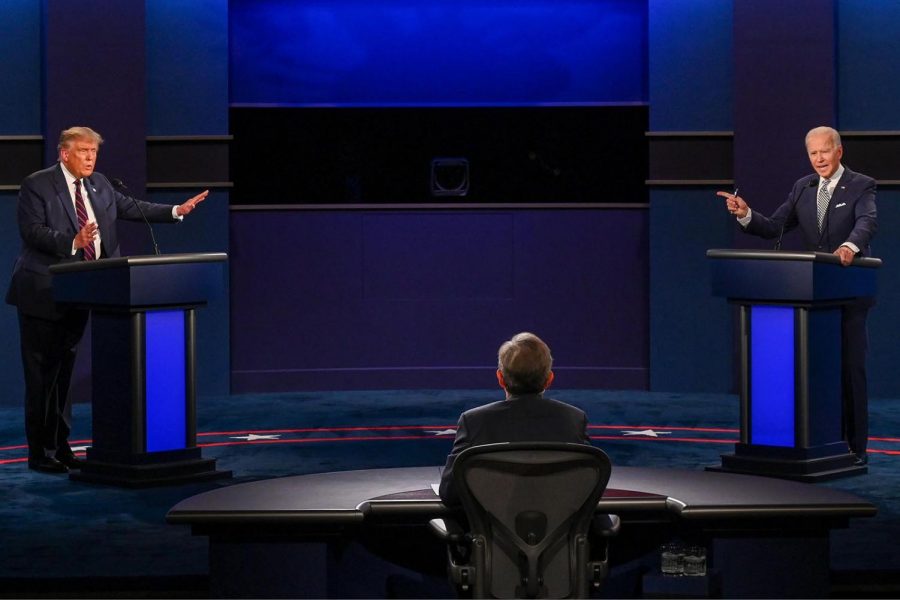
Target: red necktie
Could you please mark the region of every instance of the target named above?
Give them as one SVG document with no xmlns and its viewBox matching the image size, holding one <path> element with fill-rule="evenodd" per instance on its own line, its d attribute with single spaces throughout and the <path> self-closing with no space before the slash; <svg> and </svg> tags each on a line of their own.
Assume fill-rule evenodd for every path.
<svg viewBox="0 0 900 600">
<path fill-rule="evenodd" d="M 81 187 L 80 180 L 75 180 L 75 200 L 77 217 L 79 230 L 83 229 L 88 222 L 88 216 L 85 203 L 81 191 Z M 83 259 L 87 261 L 96 259 L 95 247 L 92 242 L 83 248 Z"/>
</svg>

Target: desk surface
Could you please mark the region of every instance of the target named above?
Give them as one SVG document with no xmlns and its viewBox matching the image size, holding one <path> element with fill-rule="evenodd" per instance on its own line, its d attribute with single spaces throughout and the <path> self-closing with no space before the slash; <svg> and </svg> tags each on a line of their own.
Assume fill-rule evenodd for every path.
<svg viewBox="0 0 900 600">
<path fill-rule="evenodd" d="M 187 498 L 173 507 L 166 516 L 168 523 L 200 526 L 268 524 L 298 526 L 321 524 L 348 525 L 395 516 L 432 518 L 448 512 L 430 486 L 440 481 L 440 468 L 436 466 L 348 471 L 292 476 L 233 485 Z M 614 467 L 607 491 L 599 505 L 599 510 L 627 517 L 629 513 L 664 512 L 685 520 L 756 519 L 788 518 L 843 519 L 874 516 L 877 508 L 867 501 L 846 492 L 804 483 L 763 477 L 716 472 L 626 467 Z"/>
</svg>

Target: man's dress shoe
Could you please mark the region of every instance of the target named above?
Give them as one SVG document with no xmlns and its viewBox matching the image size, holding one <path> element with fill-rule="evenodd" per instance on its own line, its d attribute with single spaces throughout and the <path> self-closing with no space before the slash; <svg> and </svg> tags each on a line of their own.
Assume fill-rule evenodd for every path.
<svg viewBox="0 0 900 600">
<path fill-rule="evenodd" d="M 51 457 L 38 457 L 36 458 L 29 458 L 28 463 L 28 468 L 34 470 L 47 473 L 65 473 L 69 470 L 67 466 L 55 458 Z"/>
<path fill-rule="evenodd" d="M 82 468 L 85 463 L 85 461 L 77 457 L 73 454 L 65 454 L 61 455 L 57 455 L 56 460 L 64 465 L 70 469 L 74 469 L 78 470 Z"/>
</svg>

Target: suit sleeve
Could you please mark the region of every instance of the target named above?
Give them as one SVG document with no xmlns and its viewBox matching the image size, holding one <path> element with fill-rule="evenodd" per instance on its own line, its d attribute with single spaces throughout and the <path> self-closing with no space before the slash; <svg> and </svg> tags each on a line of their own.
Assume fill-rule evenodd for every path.
<svg viewBox="0 0 900 600">
<path fill-rule="evenodd" d="M 439 496 L 446 505 L 459 504 L 459 499 L 453 484 L 453 466 L 458 455 L 464 450 L 471 446 L 468 431 L 466 425 L 465 412 L 460 417 L 457 426 L 456 436 L 450 454 L 448 455 L 444 469 L 442 473 L 439 489 Z"/>
<path fill-rule="evenodd" d="M 150 222 L 179 222 L 171 215 L 174 205 L 160 204 L 143 201 L 124 194 L 115 189 L 106 177 L 100 173 L 95 173 L 93 181 L 102 189 L 104 194 L 111 193 L 115 204 L 115 219 L 135 221 L 143 221 L 145 217 Z"/>
<path fill-rule="evenodd" d="M 761 212 L 753 210 L 751 214 L 751 220 L 743 229 L 746 233 L 766 239 L 772 239 L 778 237 L 782 232 L 786 233 L 797 227 L 798 223 L 796 208 L 797 199 L 803 188 L 795 184 L 786 201 L 769 217 L 764 216 Z"/>
<path fill-rule="evenodd" d="M 139 200 L 114 190 L 114 195 L 117 208 L 117 218 L 120 219 L 136 221 L 144 221 L 140 211 L 142 211 L 147 220 L 153 222 L 179 222 L 172 217 L 172 210 L 174 205 L 158 204 Z"/>
<path fill-rule="evenodd" d="M 876 193 L 876 184 L 874 180 L 869 179 L 854 207 L 855 224 L 846 241 L 854 244 L 864 253 L 868 248 L 877 230 L 877 212 L 875 199 Z"/>
<path fill-rule="evenodd" d="M 47 223 L 51 220 L 48 215 L 47 199 L 38 192 L 34 179 L 29 178 L 24 181 L 20 189 L 17 207 L 17 218 L 20 234 L 25 246 L 33 248 L 43 253 L 60 257 L 67 257 L 71 255 L 72 242 L 75 236 L 53 228 Z"/>
</svg>

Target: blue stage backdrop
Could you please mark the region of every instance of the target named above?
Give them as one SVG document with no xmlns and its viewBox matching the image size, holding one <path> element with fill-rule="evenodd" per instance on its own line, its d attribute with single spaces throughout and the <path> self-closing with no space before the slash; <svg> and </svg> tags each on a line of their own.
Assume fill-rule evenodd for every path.
<svg viewBox="0 0 900 600">
<path fill-rule="evenodd" d="M 646 97 L 647 0 L 459 0 L 451 3 L 445 0 L 387 0 L 375 3 L 353 0 L 286 2 L 279 0 L 232 0 L 230 4 L 232 104 L 327 105 L 483 105 L 644 101 Z"/>
<path fill-rule="evenodd" d="M 841 129 L 846 131 L 879 130 L 896 131 L 900 126 L 900 113 L 897 109 L 897 95 L 900 84 L 900 36 L 895 35 L 900 24 L 900 3 L 886 0 L 875 2 L 867 2 L 859 0 L 837 0 L 838 27 L 836 32 L 837 44 L 837 102 Z"/>
<path fill-rule="evenodd" d="M 41 121 L 41 70 L 34 67 L 41 61 L 41 13 L 39 3 L 32 0 L 4 0 L 0 9 L 0 55 L 4 56 L 0 64 L 0 79 L 3 83 L 3 92 L 0 96 L 0 135 L 34 135 L 40 133 Z"/>
</svg>

